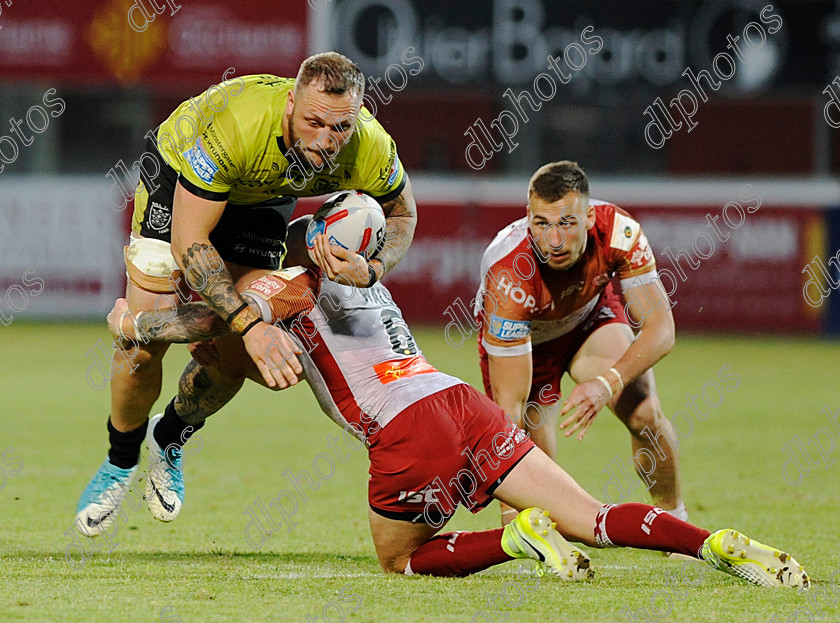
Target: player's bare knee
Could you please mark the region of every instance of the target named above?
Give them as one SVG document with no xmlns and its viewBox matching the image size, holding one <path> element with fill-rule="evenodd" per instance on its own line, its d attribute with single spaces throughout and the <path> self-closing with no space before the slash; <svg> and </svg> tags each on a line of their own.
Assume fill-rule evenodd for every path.
<svg viewBox="0 0 840 623">
<path fill-rule="evenodd" d="M 631 402 L 622 404 L 623 395 L 620 399 L 615 409 L 616 413 L 631 433 L 637 436 L 646 428 L 653 430 L 658 430 L 667 423 L 667 419 L 663 413 L 657 396 L 653 394 L 642 396 L 637 394 L 635 399 Z"/>
<path fill-rule="evenodd" d="M 407 566 L 408 560 L 407 558 L 400 556 L 393 556 L 379 559 L 380 566 L 385 573 L 402 574 L 405 572 Z"/>
<path fill-rule="evenodd" d="M 150 342 L 145 344 L 140 342 L 135 343 L 133 347 L 129 344 L 124 346 L 119 347 L 124 357 L 130 356 L 133 364 L 139 368 L 143 369 L 152 367 L 159 364 L 163 357 L 167 349 L 168 344 Z"/>
<path fill-rule="evenodd" d="M 406 567 L 405 563 L 401 564 L 396 562 L 393 562 L 382 566 L 383 570 L 387 573 L 394 574 L 404 574 Z"/>
<path fill-rule="evenodd" d="M 155 375 L 159 373 L 163 354 L 167 352 L 165 348 L 158 350 L 157 348 L 149 349 L 135 340 L 120 342 L 115 340 L 112 345 L 113 353 L 111 368 L 111 376 L 117 375 L 121 377 L 128 375 L 140 378 L 148 374 Z"/>
</svg>

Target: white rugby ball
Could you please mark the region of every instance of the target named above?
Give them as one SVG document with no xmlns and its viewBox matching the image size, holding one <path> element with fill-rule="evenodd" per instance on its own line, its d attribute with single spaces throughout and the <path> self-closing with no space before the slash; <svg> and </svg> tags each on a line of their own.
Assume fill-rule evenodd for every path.
<svg viewBox="0 0 840 623">
<path fill-rule="evenodd" d="M 312 261 L 315 238 L 318 233 L 327 235 L 330 243 L 362 255 L 368 259 L 379 250 L 385 235 L 385 215 L 378 202 L 368 195 L 354 190 L 339 193 L 328 199 L 317 211 L 308 225 L 306 233 L 306 247 Z"/>
</svg>

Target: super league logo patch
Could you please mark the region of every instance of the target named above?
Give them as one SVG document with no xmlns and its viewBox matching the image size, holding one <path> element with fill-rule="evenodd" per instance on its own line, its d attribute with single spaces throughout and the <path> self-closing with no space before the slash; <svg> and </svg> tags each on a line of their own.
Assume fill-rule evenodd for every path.
<svg viewBox="0 0 840 623">
<path fill-rule="evenodd" d="M 213 179 L 219 168 L 215 162 L 211 159 L 204 149 L 202 143 L 201 138 L 199 138 L 191 149 L 184 153 L 184 155 L 188 163 L 199 178 L 208 185 L 212 183 Z"/>
<path fill-rule="evenodd" d="M 391 169 L 390 174 L 387 179 L 387 183 L 389 186 L 394 184 L 400 170 L 400 163 L 399 158 L 395 155 L 394 163 Z"/>
<path fill-rule="evenodd" d="M 491 335 L 501 340 L 515 340 L 524 338 L 528 336 L 530 332 L 530 322 L 526 321 L 520 321 L 508 320 L 491 314 L 489 331 Z"/>
</svg>

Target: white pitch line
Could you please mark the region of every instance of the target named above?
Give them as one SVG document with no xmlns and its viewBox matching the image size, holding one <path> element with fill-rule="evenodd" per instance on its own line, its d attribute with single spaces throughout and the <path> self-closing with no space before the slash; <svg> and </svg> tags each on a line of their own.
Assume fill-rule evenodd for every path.
<svg viewBox="0 0 840 623">
<path fill-rule="evenodd" d="M 263 574 L 243 576 L 243 579 L 257 579 L 261 580 L 270 579 L 321 579 L 340 578 L 363 577 L 386 577 L 381 573 L 359 572 L 354 573 L 338 572 L 278 572 L 274 574 Z M 600 564 L 595 568 L 602 569 L 636 570 L 644 568 L 636 565 L 627 566 L 621 565 L 604 565 Z M 486 574 L 486 577 L 494 574 Z"/>
<path fill-rule="evenodd" d="M 597 569 L 609 569 L 632 570 L 645 569 L 649 568 L 636 565 L 627 566 L 621 565 L 615 565 L 595 564 L 592 565 Z"/>
<path fill-rule="evenodd" d="M 243 576 L 243 579 L 320 579 L 339 578 L 362 577 L 384 577 L 384 574 L 378 573 L 368 573 L 317 572 L 315 573 L 310 572 L 306 573 L 302 572 L 280 572 L 273 574 L 263 574 Z"/>
</svg>

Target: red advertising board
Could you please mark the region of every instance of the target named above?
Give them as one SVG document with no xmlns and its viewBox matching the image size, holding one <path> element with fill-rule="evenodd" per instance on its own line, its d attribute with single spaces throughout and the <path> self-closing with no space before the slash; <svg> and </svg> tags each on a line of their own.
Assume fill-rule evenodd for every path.
<svg viewBox="0 0 840 623">
<path fill-rule="evenodd" d="M 657 207 L 623 205 L 642 225 L 656 254 L 664 287 L 672 292 L 673 310 L 678 330 L 752 332 L 817 332 L 823 324 L 819 313 L 804 301 L 802 291 L 808 276 L 800 271 L 814 256 L 822 253 L 819 241 L 824 239 L 824 211 L 818 208 L 793 208 L 762 206 L 753 213 L 746 213 L 739 227 L 730 227 L 719 217 L 720 238 L 707 225 L 706 215 L 721 216 L 721 206 Z M 458 298 L 468 307 L 477 290 L 482 252 L 498 230 L 524 214 L 524 201 L 522 206 L 461 203 L 423 203 L 415 240 L 402 262 L 389 275 L 385 281 L 409 321 L 444 325 L 453 319 L 445 312 Z M 739 224 L 735 213 L 727 215 L 732 224 Z M 679 269 L 675 267 L 671 257 L 678 259 Z"/>
<path fill-rule="evenodd" d="M 57 83 L 138 84 L 193 84 L 203 86 L 220 81 L 224 69 L 234 67 L 236 75 L 269 71 L 281 75 L 295 75 L 306 50 L 307 25 L 307 2 L 283 2 L 281 10 L 273 0 L 242 0 L 235 3 L 206 0 L 79 0 L 71 3 L 6 2 L 0 15 L 0 79 L 50 80 Z"/>
</svg>

